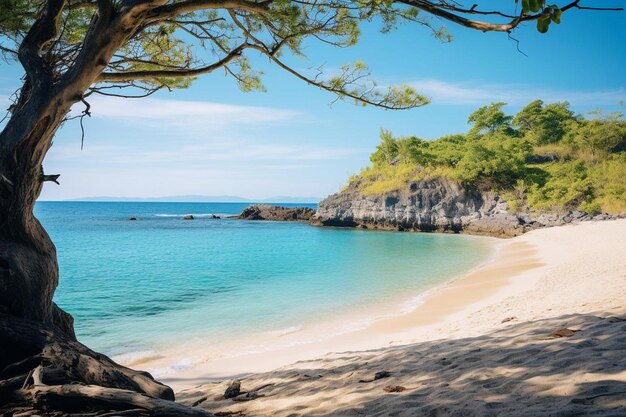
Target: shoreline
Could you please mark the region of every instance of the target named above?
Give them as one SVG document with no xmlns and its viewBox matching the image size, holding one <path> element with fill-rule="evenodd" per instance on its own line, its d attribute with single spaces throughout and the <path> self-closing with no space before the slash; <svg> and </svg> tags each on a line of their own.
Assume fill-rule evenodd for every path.
<svg viewBox="0 0 626 417">
<path fill-rule="evenodd" d="M 305 352 L 300 359 L 286 353 L 284 360 L 291 364 L 263 373 L 240 372 L 242 390 L 255 393 L 254 400 L 233 401 L 220 398 L 229 382 L 208 378 L 198 369 L 178 375 L 205 384 L 178 393 L 179 401 L 226 415 L 285 416 L 386 415 L 508 415 L 512 416 L 595 415 L 617 415 L 626 405 L 626 356 L 624 352 L 626 339 L 626 218 L 541 229 L 499 243 L 499 251 L 482 267 L 455 280 L 439 286 L 424 297 L 423 303 L 411 312 L 376 322 L 368 328 L 348 335 L 354 348 L 344 348 L 339 339 L 323 353 Z M 373 376 L 382 370 L 389 374 L 378 382 Z M 240 361 L 231 365 L 245 368 L 247 364 Z"/>
<path fill-rule="evenodd" d="M 411 304 L 409 311 L 386 315 L 379 312 L 365 326 L 330 337 L 319 336 L 325 326 L 304 330 L 296 329 L 292 332 L 277 336 L 269 348 L 260 340 L 256 351 L 242 351 L 240 342 L 224 347 L 231 355 L 217 357 L 209 353 L 197 353 L 203 348 L 198 344 L 190 343 L 152 360 L 142 360 L 131 362 L 127 366 L 140 366 L 153 372 L 155 376 L 178 391 L 209 381 L 216 381 L 252 373 L 265 372 L 298 361 L 322 356 L 330 352 L 364 350 L 396 345 L 421 340 L 433 340 L 441 335 L 454 336 L 484 332 L 488 328 L 473 323 L 460 332 L 455 322 L 463 321 L 464 317 L 477 311 L 497 304 L 507 297 L 533 287 L 543 271 L 553 266 L 554 260 L 542 253 L 545 248 L 538 247 L 533 236 L 558 234 L 562 230 L 606 224 L 608 222 L 591 222 L 552 228 L 540 229 L 512 239 L 503 239 L 476 237 L 482 239 L 492 239 L 493 251 L 484 262 L 461 276 L 457 276 L 405 301 L 403 311 Z M 490 322 L 492 326 L 515 314 L 503 314 L 498 320 Z M 622 225 L 626 225 L 626 220 L 607 221 Z M 255 340 L 248 340 L 247 346 L 254 345 Z M 174 368 L 163 372 L 172 363 Z"/>
<path fill-rule="evenodd" d="M 620 230 L 626 235 L 626 219 L 601 222 L 591 222 L 537 230 L 515 238 L 503 240 L 493 239 L 493 251 L 483 263 L 464 274 L 453 278 L 410 299 L 413 308 L 402 313 L 389 316 L 375 317 L 367 327 L 348 332 L 329 338 L 290 344 L 278 349 L 244 353 L 212 360 L 208 358 L 158 378 L 176 390 L 188 389 L 200 384 L 269 371 L 295 362 L 328 356 L 329 352 L 362 351 L 387 347 L 401 346 L 409 343 L 476 336 L 510 322 L 515 323 L 525 319 L 535 319 L 553 315 L 564 310 L 547 307 L 544 313 L 524 316 L 511 299 L 519 298 L 520 294 L 538 291 L 538 283 L 547 276 L 563 268 L 574 257 L 571 247 L 573 237 L 584 238 L 584 234 L 593 234 L 595 238 L 589 240 L 596 242 L 598 233 Z M 169 356 L 156 361 L 142 360 L 129 365 L 147 368 L 162 363 L 176 361 L 175 357 Z M 183 361 L 197 346 L 190 345 L 177 352 L 178 359 Z M 297 329 L 292 333 L 275 337 L 289 341 L 294 335 L 302 336 Z M 560 235 L 565 235 L 564 245 L 553 245 Z M 626 284 L 618 288 L 626 298 Z M 237 352 L 238 345 L 233 343 L 232 349 Z M 612 251 L 618 250 L 620 243 Z"/>
<path fill-rule="evenodd" d="M 444 287 L 453 283 L 469 274 L 480 270 L 493 261 L 501 247 L 508 239 L 486 236 L 463 234 L 461 238 L 479 240 L 489 252 L 481 262 L 467 270 L 455 274 L 435 283 L 426 284 L 415 296 L 397 295 L 387 298 L 367 307 L 357 307 L 336 317 L 313 320 L 293 326 L 219 342 L 214 346 L 201 335 L 175 344 L 169 343 L 161 349 L 124 353 L 112 356 L 115 361 L 125 366 L 147 370 L 158 380 L 178 391 L 191 388 L 207 381 L 216 381 L 259 372 L 266 372 L 293 362 L 323 355 L 331 351 L 359 349 L 372 349 L 387 344 L 386 335 L 380 334 L 373 340 L 368 330 L 377 322 L 402 316 L 418 308 L 424 298 Z M 392 231 L 379 231 L 387 233 Z"/>
</svg>

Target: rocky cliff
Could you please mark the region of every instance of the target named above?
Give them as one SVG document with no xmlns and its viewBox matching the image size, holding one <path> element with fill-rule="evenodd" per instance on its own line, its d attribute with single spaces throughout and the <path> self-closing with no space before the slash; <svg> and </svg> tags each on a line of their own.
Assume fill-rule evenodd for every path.
<svg viewBox="0 0 626 417">
<path fill-rule="evenodd" d="M 311 223 L 315 225 L 347 227 L 357 227 L 369 229 L 454 232 L 463 232 L 503 237 L 515 236 L 536 228 L 560 225 L 577 221 L 608 218 L 612 216 L 604 215 L 592 217 L 585 213 L 577 211 L 553 214 L 510 213 L 508 203 L 499 195 L 493 191 L 483 192 L 466 189 L 458 183 L 444 178 L 408 183 L 406 189 L 381 195 L 363 195 L 359 189 L 359 181 L 353 182 L 345 189 L 320 202 Z"/>
</svg>

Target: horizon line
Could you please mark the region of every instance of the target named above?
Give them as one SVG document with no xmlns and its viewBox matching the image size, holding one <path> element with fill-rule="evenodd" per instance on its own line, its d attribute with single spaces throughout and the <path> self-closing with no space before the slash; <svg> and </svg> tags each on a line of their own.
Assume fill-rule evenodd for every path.
<svg viewBox="0 0 626 417">
<path fill-rule="evenodd" d="M 142 202 L 151 203 L 149 202 L 159 203 L 164 202 L 179 203 L 284 203 L 288 204 L 301 203 L 317 203 L 325 198 L 321 197 L 303 197 L 281 196 L 254 199 L 256 198 L 252 198 L 233 196 L 221 196 L 217 197 L 188 195 L 190 196 L 173 196 L 151 197 L 123 197 L 109 196 L 81 197 L 66 199 L 38 199 L 37 202 Z"/>
</svg>

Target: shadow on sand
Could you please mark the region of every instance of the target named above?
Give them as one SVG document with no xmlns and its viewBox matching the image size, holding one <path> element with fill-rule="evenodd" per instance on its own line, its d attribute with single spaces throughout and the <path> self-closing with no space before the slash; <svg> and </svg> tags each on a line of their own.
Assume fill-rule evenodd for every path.
<svg viewBox="0 0 626 417">
<path fill-rule="evenodd" d="M 248 416 L 445 416 L 542 416 L 563 417 L 586 416 L 626 416 L 626 318 L 622 311 L 618 317 L 603 314 L 571 315 L 530 322 L 509 322 L 491 333 L 477 337 L 416 343 L 363 352 L 349 352 L 327 355 L 317 360 L 298 363 L 269 373 L 251 375 L 242 379 L 242 390 L 255 392 L 252 396 L 243 394 L 233 400 L 220 399 L 227 383 L 208 384 L 178 394 L 179 401 L 197 406 L 221 415 Z M 554 337 L 553 333 L 564 328 L 580 331 L 566 333 L 566 337 Z M 377 372 L 388 371 L 389 376 L 369 382 Z"/>
</svg>

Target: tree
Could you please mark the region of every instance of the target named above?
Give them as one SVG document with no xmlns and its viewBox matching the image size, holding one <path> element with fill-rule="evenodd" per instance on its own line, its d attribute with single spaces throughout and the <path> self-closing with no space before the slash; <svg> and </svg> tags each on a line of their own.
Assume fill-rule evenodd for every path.
<svg viewBox="0 0 626 417">
<path fill-rule="evenodd" d="M 432 160 L 432 156 L 428 151 L 428 142 L 422 139 L 413 136 L 400 139 L 396 141 L 398 149 L 398 155 L 401 163 L 413 163 L 422 166 L 426 165 Z"/>
<path fill-rule="evenodd" d="M 470 142 L 468 147 L 462 158 L 455 167 L 454 176 L 459 181 L 482 188 L 490 188 L 509 187 L 515 184 L 516 180 L 522 178 L 525 171 L 525 159 L 533 149 L 528 142 L 518 140 L 499 132 L 484 137 L 477 141 Z"/>
<path fill-rule="evenodd" d="M 521 132 L 525 134 L 527 132 L 533 129 L 537 125 L 537 121 L 540 119 L 543 112 L 543 106 L 544 102 L 541 100 L 534 100 L 528 104 L 521 110 L 517 114 L 512 121 L 513 126 L 518 127 Z"/>
<path fill-rule="evenodd" d="M 433 163 L 451 167 L 455 167 L 464 156 L 468 146 L 468 141 L 464 135 L 456 134 L 442 137 L 434 141 L 429 143 L 429 150 L 433 155 Z"/>
<path fill-rule="evenodd" d="M 370 159 L 374 166 L 379 166 L 384 164 L 388 164 L 392 163 L 394 159 L 398 156 L 399 149 L 396 141 L 393 137 L 392 132 L 388 130 L 381 129 L 380 136 L 380 143 L 377 147 L 377 150 L 371 155 Z"/>
<path fill-rule="evenodd" d="M 469 133 L 474 136 L 486 132 L 494 133 L 499 130 L 505 130 L 510 129 L 510 124 L 512 117 L 505 114 L 501 109 L 508 103 L 500 102 L 496 102 L 486 106 L 481 107 L 468 116 L 468 123 L 473 123 L 473 126 Z"/>
<path fill-rule="evenodd" d="M 575 115 L 569 108 L 569 103 L 567 102 L 549 104 L 545 106 L 542 100 L 535 100 L 523 108 L 515 117 L 512 122 L 513 125 L 519 127 L 519 131 L 531 142 L 539 145 L 559 142 L 563 137 L 566 132 L 567 126 L 570 121 L 575 120 Z"/>
<path fill-rule="evenodd" d="M 186 88 L 198 76 L 220 70 L 233 77 L 244 91 L 262 88 L 260 77 L 248 60 L 251 53 L 263 57 L 280 68 L 311 85 L 355 101 L 388 109 L 408 109 L 426 104 L 428 100 L 407 85 L 383 88 L 368 79 L 367 69 L 362 62 L 344 66 L 338 76 L 328 76 L 322 71 L 316 74 L 303 73 L 289 65 L 287 55 L 303 56 L 302 43 L 308 39 L 340 47 L 352 46 L 358 41 L 360 21 L 380 20 L 384 32 L 403 22 L 425 27 L 445 40 L 446 32 L 432 25 L 431 16 L 474 30 L 509 33 L 523 23 L 536 23 L 539 31 L 544 32 L 551 22 L 559 23 L 562 13 L 575 9 L 591 9 L 575 0 L 560 6 L 546 4 L 545 0 L 524 0 L 514 13 L 498 10 L 483 10 L 476 6 L 466 7 L 457 2 L 434 0 L 44 0 L 0 0 L 0 52 L 6 60 L 18 60 L 25 71 L 24 82 L 9 110 L 9 118 L 0 135 L 0 318 L 0 338 L 12 334 L 12 348 L 0 352 L 0 369 L 26 359 L 25 355 L 39 355 L 52 341 L 65 349 L 66 359 L 75 354 L 91 358 L 91 364 L 72 374 L 65 374 L 64 380 L 128 389 L 156 396 L 172 397 L 171 391 L 164 390 L 141 374 L 119 369 L 100 355 L 88 352 L 76 344 L 71 317 L 53 303 L 52 297 L 58 282 L 58 268 L 54 244 L 33 214 L 34 205 L 45 181 L 57 181 L 58 176 L 43 173 L 42 164 L 56 131 L 68 118 L 69 109 L 78 102 L 85 105 L 81 118 L 90 115 L 89 97 L 94 94 L 143 97 L 162 89 Z M 60 364 L 62 356 L 57 349 L 46 349 L 46 368 L 65 369 Z M 58 395 L 72 391 L 75 398 L 80 397 L 80 386 L 44 395 Z M 103 371 L 94 375 L 95 364 L 99 364 Z"/>
</svg>

